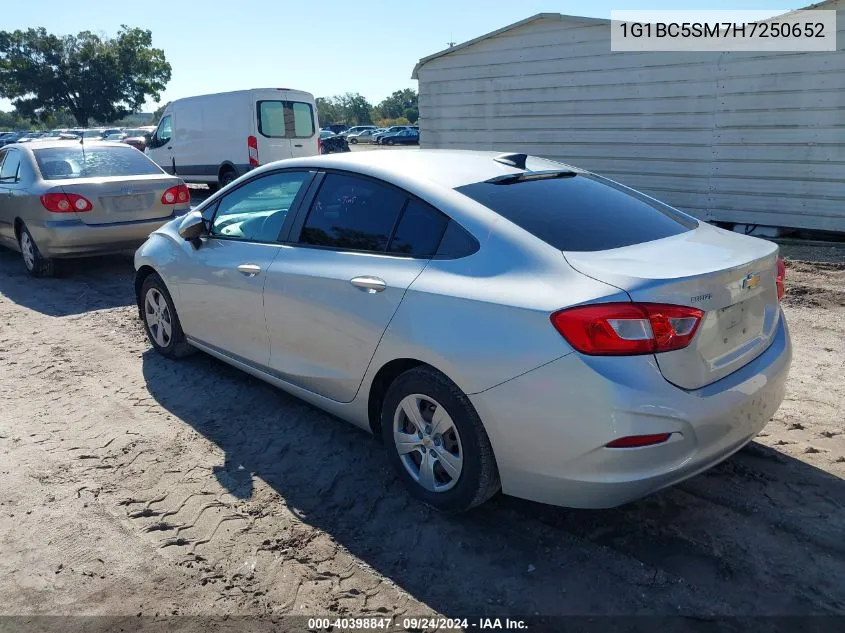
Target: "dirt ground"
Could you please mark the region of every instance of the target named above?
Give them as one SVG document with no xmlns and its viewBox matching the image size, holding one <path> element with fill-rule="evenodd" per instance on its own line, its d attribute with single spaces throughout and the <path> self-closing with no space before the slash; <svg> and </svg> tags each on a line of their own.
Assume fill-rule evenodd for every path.
<svg viewBox="0 0 845 633">
<path fill-rule="evenodd" d="M 796 349 L 786 402 L 755 443 L 721 465 L 681 485 L 619 509 L 604 511 L 563 510 L 500 496 L 467 516 L 445 518 L 409 499 L 390 472 L 380 445 L 368 435 L 203 354 L 174 363 L 151 352 L 133 305 L 131 258 L 117 257 L 66 263 L 58 279 L 28 279 L 17 254 L 0 249 L 0 600 L 0 614 L 326 614 L 465 615 L 648 614 L 673 615 L 845 614 L 845 250 L 825 263 L 789 262 L 786 312 Z"/>
</svg>

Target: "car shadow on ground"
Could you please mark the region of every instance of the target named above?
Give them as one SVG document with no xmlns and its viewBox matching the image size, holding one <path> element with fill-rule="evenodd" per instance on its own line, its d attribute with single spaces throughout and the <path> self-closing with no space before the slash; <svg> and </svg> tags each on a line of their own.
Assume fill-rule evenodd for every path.
<svg viewBox="0 0 845 633">
<path fill-rule="evenodd" d="M 20 254 L 5 248 L 0 248 L 0 295 L 18 304 L 47 315 L 59 317 L 134 304 L 134 271 L 131 253 L 78 259 L 57 260 L 55 264 L 55 276 L 46 278 L 33 278 L 26 272 Z M 32 291 L 35 286 L 39 287 L 39 292 Z"/>
<path fill-rule="evenodd" d="M 151 351 L 143 356 L 143 373 L 150 393 L 161 405 L 225 451 L 225 461 L 208 473 L 240 500 L 251 497 L 254 477 L 265 481 L 302 520 L 323 531 L 358 558 L 430 608 L 448 615 L 646 614 L 709 613 L 739 615 L 845 613 L 845 481 L 756 443 L 707 473 L 676 487 L 618 509 L 601 511 L 560 509 L 501 496 L 463 516 L 443 516 L 411 499 L 390 471 L 381 445 L 369 435 L 202 353 L 172 362 Z"/>
</svg>

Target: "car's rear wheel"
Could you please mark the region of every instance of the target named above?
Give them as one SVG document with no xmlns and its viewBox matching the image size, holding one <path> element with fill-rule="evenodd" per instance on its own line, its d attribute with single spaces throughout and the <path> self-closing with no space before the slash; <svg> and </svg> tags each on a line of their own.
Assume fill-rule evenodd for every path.
<svg viewBox="0 0 845 633">
<path fill-rule="evenodd" d="M 180 358 L 191 353 L 195 350 L 187 341 L 170 295 L 161 277 L 153 272 L 144 280 L 141 293 L 142 309 L 142 316 L 146 332 L 151 343 L 156 351 L 169 358 Z"/>
<path fill-rule="evenodd" d="M 448 512 L 462 512 L 482 503 L 494 495 L 501 488 L 492 448 L 479 416 L 465 394 L 447 378 L 432 368 L 418 367 L 403 373 L 390 385 L 382 407 L 382 433 L 388 457 L 396 473 L 413 496 L 436 509 Z"/>
<path fill-rule="evenodd" d="M 348 141 L 348 143 L 353 144 L 357 144 L 358 142 L 359 141 L 355 138 L 349 138 Z"/>
<path fill-rule="evenodd" d="M 219 179 L 220 189 L 226 186 L 232 182 L 237 179 L 237 175 L 234 170 L 230 168 L 226 168 L 220 173 Z"/>
<path fill-rule="evenodd" d="M 22 225 L 18 235 L 19 245 L 25 267 L 28 273 L 34 277 L 39 277 L 52 276 L 54 273 L 54 260 L 42 256 L 34 240 L 25 225 Z"/>
</svg>

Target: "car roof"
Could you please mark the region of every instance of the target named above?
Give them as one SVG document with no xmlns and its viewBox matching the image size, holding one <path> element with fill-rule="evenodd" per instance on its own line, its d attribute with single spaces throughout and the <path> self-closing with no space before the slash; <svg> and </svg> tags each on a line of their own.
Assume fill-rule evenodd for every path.
<svg viewBox="0 0 845 633">
<path fill-rule="evenodd" d="M 307 167 L 311 168 L 348 170 L 394 182 L 404 181 L 408 178 L 421 179 L 449 189 L 483 181 L 501 175 L 523 173 L 524 170 L 493 160 L 503 152 L 463 150 L 411 149 L 412 150 L 371 151 L 322 155 L 278 161 L 261 167 L 258 171 L 268 171 L 282 167 Z M 533 161 L 542 161 L 536 168 L 543 169 L 561 168 L 562 164 L 535 157 L 528 157 Z"/>
</svg>

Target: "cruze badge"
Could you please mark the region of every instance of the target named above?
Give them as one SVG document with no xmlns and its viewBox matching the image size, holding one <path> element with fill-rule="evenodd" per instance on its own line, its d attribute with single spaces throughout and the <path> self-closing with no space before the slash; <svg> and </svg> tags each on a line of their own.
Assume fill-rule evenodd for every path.
<svg viewBox="0 0 845 633">
<path fill-rule="evenodd" d="M 746 275 L 742 282 L 742 288 L 745 290 L 750 290 L 758 286 L 760 282 L 760 277 L 759 273 L 750 273 Z"/>
</svg>

